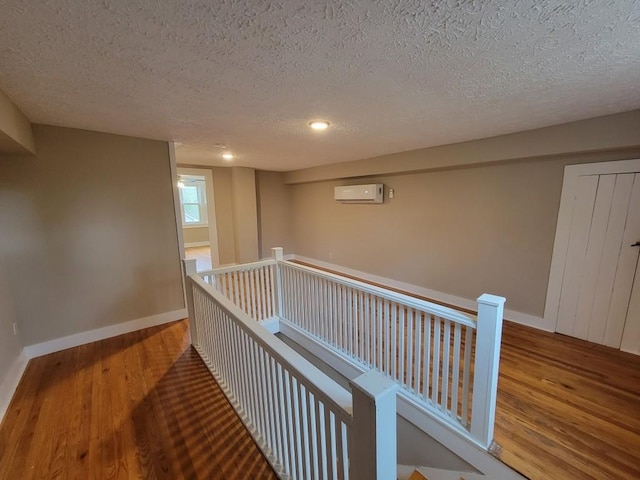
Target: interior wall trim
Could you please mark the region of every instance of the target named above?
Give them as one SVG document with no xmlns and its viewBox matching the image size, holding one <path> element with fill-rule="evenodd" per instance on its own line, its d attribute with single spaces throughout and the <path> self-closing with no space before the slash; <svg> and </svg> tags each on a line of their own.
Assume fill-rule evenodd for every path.
<svg viewBox="0 0 640 480">
<path fill-rule="evenodd" d="M 187 317 L 187 309 L 180 309 L 173 311 L 167 312 L 133 320 L 91 330 L 27 346 L 24 349 L 25 356 L 29 359 L 105 339 L 128 333 L 135 331 L 176 321 Z"/>
</svg>

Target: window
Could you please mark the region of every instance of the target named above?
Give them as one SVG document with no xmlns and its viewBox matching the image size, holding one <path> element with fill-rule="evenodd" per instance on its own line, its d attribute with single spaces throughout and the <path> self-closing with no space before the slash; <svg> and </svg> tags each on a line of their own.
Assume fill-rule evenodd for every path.
<svg viewBox="0 0 640 480">
<path fill-rule="evenodd" d="M 188 175 L 181 175 L 179 178 L 179 192 L 182 214 L 183 226 L 208 226 L 207 215 L 207 206 L 205 182 L 204 177 Z"/>
</svg>

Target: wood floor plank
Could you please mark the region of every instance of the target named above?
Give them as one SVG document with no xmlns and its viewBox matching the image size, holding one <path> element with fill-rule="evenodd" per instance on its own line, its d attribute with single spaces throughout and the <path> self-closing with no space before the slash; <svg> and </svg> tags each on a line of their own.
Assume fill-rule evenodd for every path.
<svg viewBox="0 0 640 480">
<path fill-rule="evenodd" d="M 28 366 L 0 428 L 0 479 L 58 478 L 107 479 L 277 479 L 274 473 L 197 354 L 189 347 L 188 322 L 182 321 L 90 344 L 32 360 Z"/>
<path fill-rule="evenodd" d="M 495 438 L 502 448 L 498 458 L 532 479 L 612 479 L 626 480 L 640 478 L 640 357 L 558 334 L 544 332 L 505 321 L 503 334 Z"/>
<path fill-rule="evenodd" d="M 2 427 L 8 431 L 19 431 L 23 434 L 17 438 L 11 438 L 7 435 L 0 435 L 0 459 L 16 456 L 23 456 L 28 449 L 33 435 L 29 429 L 35 429 L 39 407 L 42 401 L 42 396 L 37 395 L 41 380 L 46 373 L 46 364 L 30 363 L 27 367 L 14 396 L 12 403 L 17 407 L 8 409 L 3 420 Z M 0 478 L 20 478 L 15 476 L 15 468 L 23 469 L 24 465 L 0 462 Z M 13 477 L 10 470 L 14 469 Z M 37 416 L 34 418 L 34 411 Z"/>
</svg>

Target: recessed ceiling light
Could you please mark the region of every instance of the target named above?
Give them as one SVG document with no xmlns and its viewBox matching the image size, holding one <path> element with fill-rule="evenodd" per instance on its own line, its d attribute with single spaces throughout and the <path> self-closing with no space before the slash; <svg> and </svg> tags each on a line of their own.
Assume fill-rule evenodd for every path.
<svg viewBox="0 0 640 480">
<path fill-rule="evenodd" d="M 230 153 L 225 153 L 221 156 L 226 160 L 232 160 L 234 157 L 234 155 Z"/>
<path fill-rule="evenodd" d="M 314 121 L 309 123 L 309 125 L 312 129 L 317 130 L 324 130 L 328 128 L 329 126 L 329 122 L 323 121 Z"/>
<path fill-rule="evenodd" d="M 226 145 L 222 143 L 216 143 L 215 145 L 214 143 L 214 148 L 221 149 L 226 149 Z"/>
</svg>

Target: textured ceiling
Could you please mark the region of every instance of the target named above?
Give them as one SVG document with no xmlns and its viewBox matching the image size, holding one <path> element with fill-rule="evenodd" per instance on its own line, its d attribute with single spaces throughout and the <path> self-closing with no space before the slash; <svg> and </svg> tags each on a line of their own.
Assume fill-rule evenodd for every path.
<svg viewBox="0 0 640 480">
<path fill-rule="evenodd" d="M 288 170 L 479 138 L 640 108 L 640 2 L 616 0 L 442 1 L 273 0 L 178 1 L 146 0 L 64 0 L 30 1 L 4 0 L 0 6 L 0 88 L 35 122 L 181 142 L 180 158 L 191 163 L 224 164 L 213 144 L 224 143 L 238 155 L 233 164 L 267 169 Z M 331 130 L 318 134 L 308 129 L 307 122 L 318 117 L 332 122 Z"/>
</svg>

